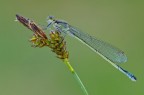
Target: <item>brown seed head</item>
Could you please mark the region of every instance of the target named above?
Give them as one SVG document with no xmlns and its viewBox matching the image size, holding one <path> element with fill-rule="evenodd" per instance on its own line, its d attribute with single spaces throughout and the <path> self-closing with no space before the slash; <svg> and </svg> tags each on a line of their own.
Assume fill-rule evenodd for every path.
<svg viewBox="0 0 144 95">
<path fill-rule="evenodd" d="M 34 32 L 33 36 L 30 40 L 31 43 L 32 41 L 32 46 L 37 47 L 42 47 L 47 46 L 51 48 L 53 52 L 55 52 L 56 53 L 58 58 L 62 59 L 66 59 L 67 58 L 68 60 L 68 55 L 69 55 L 67 50 L 66 49 L 66 41 L 65 43 L 64 38 L 60 33 L 60 32 L 56 30 L 51 30 L 49 36 L 50 37 L 49 40 L 47 36 L 44 32 L 35 22 L 25 18 L 25 17 L 18 15 L 16 15 L 17 20 L 29 29 Z"/>
</svg>

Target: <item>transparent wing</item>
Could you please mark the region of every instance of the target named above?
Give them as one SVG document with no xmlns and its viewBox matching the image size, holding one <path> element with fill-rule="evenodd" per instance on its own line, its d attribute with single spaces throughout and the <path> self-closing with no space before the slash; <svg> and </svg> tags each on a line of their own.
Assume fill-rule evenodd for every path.
<svg viewBox="0 0 144 95">
<path fill-rule="evenodd" d="M 136 81 L 137 80 L 135 76 L 131 73 L 119 66 L 113 63 L 123 63 L 127 61 L 127 58 L 123 51 L 122 51 L 119 49 L 105 42 L 95 38 L 86 33 L 84 33 L 80 31 L 76 28 L 72 26 L 65 22 L 58 20 L 54 20 L 54 23 L 50 25 L 53 25 L 54 28 L 60 32 L 65 34 L 69 33 L 68 34 L 72 35 L 80 41 L 85 44 L 90 48 L 97 53 L 107 61 L 114 67 L 124 74 L 133 81 Z M 51 20 L 52 19 L 48 20 L 51 21 Z M 50 26 L 49 24 L 48 26 Z"/>
<path fill-rule="evenodd" d="M 127 58 L 123 51 L 122 51 L 119 49 L 105 42 L 93 37 L 86 33 L 80 31 L 74 27 L 73 26 L 69 26 L 69 32 L 73 35 L 78 39 L 83 42 L 93 50 L 103 57 L 105 59 L 110 61 L 114 63 L 123 63 L 127 61 Z"/>
</svg>

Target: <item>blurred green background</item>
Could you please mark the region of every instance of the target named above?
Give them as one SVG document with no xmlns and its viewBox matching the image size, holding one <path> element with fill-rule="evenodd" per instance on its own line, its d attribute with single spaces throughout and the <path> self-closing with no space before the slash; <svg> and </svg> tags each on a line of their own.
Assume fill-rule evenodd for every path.
<svg viewBox="0 0 144 95">
<path fill-rule="evenodd" d="M 0 3 L 0 45 L 0 95 L 84 95 L 81 89 L 72 75 L 62 61 L 55 57 L 56 55 L 50 51 L 50 49 L 46 47 L 44 48 L 32 48 L 28 40 L 32 37 L 32 32 L 23 26 L 19 23 L 14 21 L 15 19 L 15 14 L 19 13 L 20 14 L 33 20 L 41 25 L 46 25 L 46 19 L 48 15 L 54 15 L 56 18 L 65 20 L 72 25 L 77 27 L 83 31 L 112 44 L 117 47 L 121 49 L 125 52 L 128 57 L 128 62 L 121 64 L 122 67 L 133 73 L 137 76 L 138 80 L 135 82 L 133 82 L 113 67 L 107 62 L 87 47 L 71 37 L 66 36 L 67 43 L 67 47 L 70 54 L 70 61 L 72 65 L 75 69 L 86 87 L 90 95 L 144 95 L 144 59 L 144 43 L 143 45 L 144 37 L 144 0 L 21 0 L 1 0 Z"/>
</svg>

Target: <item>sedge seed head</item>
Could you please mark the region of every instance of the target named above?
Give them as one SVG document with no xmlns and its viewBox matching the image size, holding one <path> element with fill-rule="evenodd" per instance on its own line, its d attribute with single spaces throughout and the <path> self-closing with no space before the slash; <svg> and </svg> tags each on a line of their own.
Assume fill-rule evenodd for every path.
<svg viewBox="0 0 144 95">
<path fill-rule="evenodd" d="M 68 55 L 69 55 L 67 50 L 66 49 L 66 41 L 65 43 L 64 38 L 58 30 L 51 30 L 49 35 L 49 39 L 48 37 L 42 29 L 43 28 L 41 28 L 33 21 L 31 21 L 31 20 L 17 14 L 16 17 L 17 21 L 18 21 L 24 25 L 26 27 L 32 31 L 33 31 L 34 34 L 33 35 L 31 39 L 30 38 L 30 42 L 31 42 L 33 47 L 40 47 L 49 46 L 47 47 L 51 48 L 52 51 L 56 53 L 58 58 L 63 59 L 68 59 Z"/>
</svg>

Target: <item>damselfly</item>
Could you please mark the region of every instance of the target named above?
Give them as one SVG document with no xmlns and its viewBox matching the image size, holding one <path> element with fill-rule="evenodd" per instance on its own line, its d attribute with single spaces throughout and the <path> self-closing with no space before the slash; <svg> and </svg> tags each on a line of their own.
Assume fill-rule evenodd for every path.
<svg viewBox="0 0 144 95">
<path fill-rule="evenodd" d="M 53 16 L 49 16 L 47 22 L 48 22 L 47 29 L 49 29 L 53 28 L 61 32 L 61 33 L 73 35 L 74 37 L 86 45 L 91 49 L 102 57 L 107 61 L 113 66 L 117 69 L 124 74 L 133 81 L 136 81 L 136 77 L 131 73 L 127 71 L 118 65 L 114 63 L 123 63 L 127 61 L 127 58 L 123 51 L 122 51 L 119 49 L 111 45 L 110 44 L 98 39 L 94 37 L 89 35 L 89 34 L 83 32 L 72 26 L 65 21 L 61 20 L 55 20 Z"/>
</svg>

